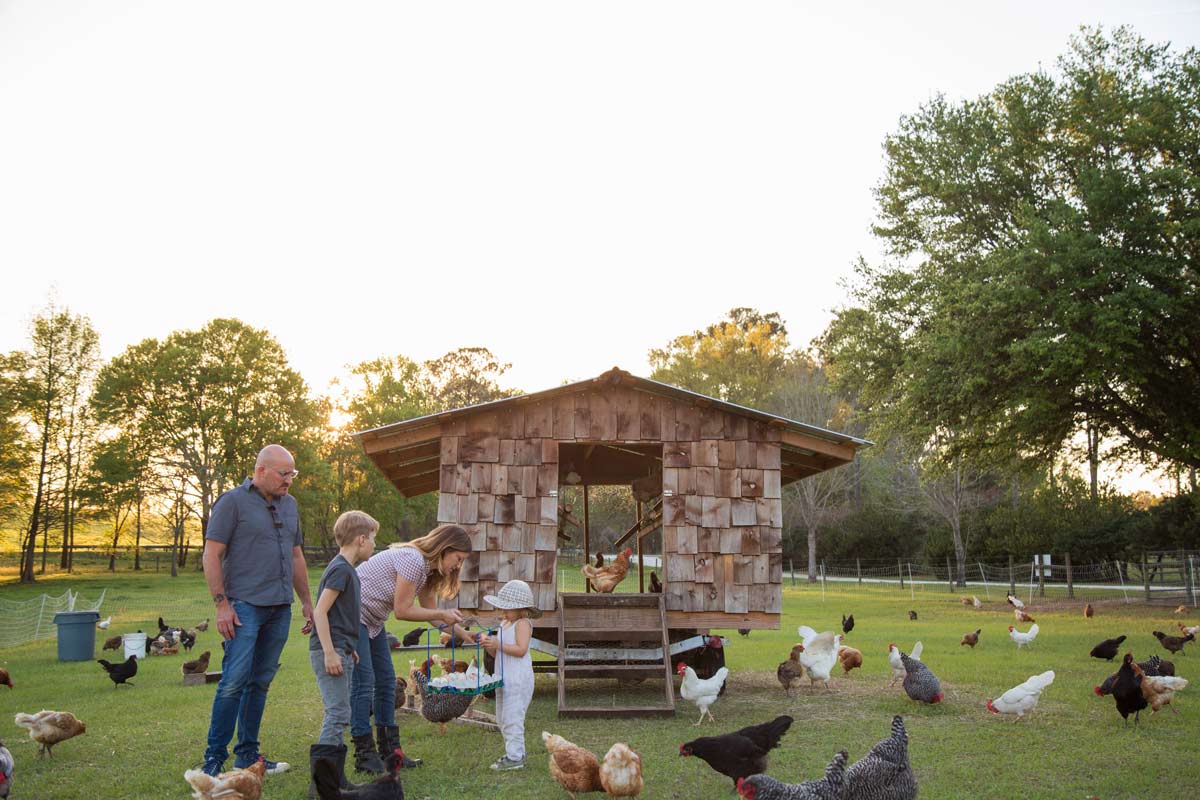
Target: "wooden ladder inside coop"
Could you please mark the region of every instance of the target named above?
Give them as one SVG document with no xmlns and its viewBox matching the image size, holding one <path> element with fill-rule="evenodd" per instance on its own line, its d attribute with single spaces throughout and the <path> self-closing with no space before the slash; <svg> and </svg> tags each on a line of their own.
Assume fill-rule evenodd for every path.
<svg viewBox="0 0 1200 800">
<path fill-rule="evenodd" d="M 558 595 L 558 711 L 560 717 L 620 717 L 673 716 L 675 712 L 674 687 L 664 598 L 662 594 L 563 593 Z M 567 704 L 568 679 L 589 678 L 640 678 L 657 676 L 664 679 L 664 702 L 660 705 L 597 705 Z M 661 660 L 651 653 L 660 648 Z"/>
</svg>

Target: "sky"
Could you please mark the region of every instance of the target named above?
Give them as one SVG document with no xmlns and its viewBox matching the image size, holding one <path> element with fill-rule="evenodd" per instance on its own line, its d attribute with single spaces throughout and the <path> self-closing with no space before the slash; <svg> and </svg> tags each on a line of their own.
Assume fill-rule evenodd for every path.
<svg viewBox="0 0 1200 800">
<path fill-rule="evenodd" d="M 272 333 L 316 393 L 353 363 L 395 353 L 422 361 L 464 346 L 484 346 L 512 365 L 506 384 L 532 392 L 616 367 L 648 375 L 647 352 L 745 305 L 782 314 L 794 344 L 806 346 L 844 302 L 855 259 L 876 257 L 873 189 L 883 174 L 882 142 L 902 118 L 939 93 L 953 99 L 976 97 L 1012 75 L 1052 66 L 1081 24 L 1128 25 L 1147 39 L 1187 47 L 1200 45 L 1200 0 L 845 3 L 607 0 L 603 2 L 219 2 L 0 0 L 0 352 L 26 347 L 29 319 L 50 300 L 92 318 L 107 358 L 136 342 L 231 316 Z"/>
</svg>

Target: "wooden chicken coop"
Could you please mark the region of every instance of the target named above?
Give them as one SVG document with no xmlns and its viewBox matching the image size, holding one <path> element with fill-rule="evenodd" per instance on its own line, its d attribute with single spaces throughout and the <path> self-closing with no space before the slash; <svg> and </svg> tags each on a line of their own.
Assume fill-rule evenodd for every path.
<svg viewBox="0 0 1200 800">
<path fill-rule="evenodd" d="M 662 613 L 667 631 L 657 625 L 664 651 L 657 666 L 670 672 L 666 645 L 713 628 L 778 629 L 782 605 L 782 486 L 851 461 L 865 440 L 746 408 L 613 369 L 597 377 L 544 391 L 412 419 L 355 434 L 367 454 L 405 497 L 439 491 L 438 521 L 462 524 L 471 534 L 473 551 L 463 567 L 458 607 L 482 618 L 493 615 L 482 599 L 512 578 L 528 582 L 544 615 L 536 623 L 534 636 L 564 644 L 564 629 L 579 630 L 587 621 L 565 622 L 557 588 L 561 488 L 576 485 L 583 489 L 583 554 L 590 553 L 587 498 L 588 486 L 630 485 L 639 501 L 637 520 L 616 545 L 639 550 L 646 536 L 661 529 Z M 622 616 L 597 601 L 570 600 L 570 607 L 596 608 L 597 622 Z M 640 558 L 625 580 L 643 588 L 645 579 Z"/>
</svg>

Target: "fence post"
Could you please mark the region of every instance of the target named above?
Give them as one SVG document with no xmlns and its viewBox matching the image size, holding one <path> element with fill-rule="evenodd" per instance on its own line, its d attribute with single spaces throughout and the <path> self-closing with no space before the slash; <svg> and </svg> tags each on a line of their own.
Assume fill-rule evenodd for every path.
<svg viewBox="0 0 1200 800">
<path fill-rule="evenodd" d="M 1188 593 L 1191 598 L 1193 607 L 1197 606 L 1196 597 L 1196 589 L 1193 557 L 1189 555 L 1188 560 L 1186 584 Z"/>
<path fill-rule="evenodd" d="M 1067 586 L 1067 595 L 1069 599 L 1074 599 L 1073 584 L 1073 575 L 1071 558 L 1068 550 L 1064 553 L 1065 559 L 1066 576 Z"/>
<path fill-rule="evenodd" d="M 981 562 L 977 562 L 980 570 L 981 578 L 985 586 L 985 595 L 990 602 L 990 589 L 985 569 Z"/>
<path fill-rule="evenodd" d="M 789 570 L 791 574 L 791 580 L 793 588 L 796 586 L 796 581 L 794 563 L 794 559 L 789 558 Z"/>
<path fill-rule="evenodd" d="M 40 628 L 45 606 L 47 595 L 43 592 L 41 605 L 39 609 L 38 618 L 35 629 L 34 640 L 36 641 L 40 633 Z"/>
<path fill-rule="evenodd" d="M 856 562 L 857 580 L 858 584 L 862 585 L 861 564 L 861 560 L 858 558 L 856 558 Z"/>
<path fill-rule="evenodd" d="M 1044 563 L 1042 558 L 1042 554 L 1038 553 L 1036 557 L 1036 561 L 1038 574 L 1038 581 L 1039 597 L 1045 597 L 1044 567 Z"/>
<path fill-rule="evenodd" d="M 949 556 L 947 554 L 946 560 L 948 575 L 948 589 L 952 594 L 954 590 L 954 582 L 953 575 L 951 569 L 951 561 Z"/>
<path fill-rule="evenodd" d="M 1014 560 L 1011 552 L 1008 557 L 1008 565 L 1009 581 L 1010 585 L 1009 594 L 1015 597 L 1015 583 Z"/>
<path fill-rule="evenodd" d="M 904 582 L 903 567 L 902 562 L 899 558 L 897 561 L 898 573 L 900 581 L 900 589 L 902 590 L 904 587 Z"/>
<path fill-rule="evenodd" d="M 1151 592 L 1149 575 L 1147 554 L 1143 550 L 1141 562 L 1141 566 L 1143 581 L 1146 602 L 1150 602 L 1151 596 Z"/>
<path fill-rule="evenodd" d="M 159 571 L 159 562 L 160 554 L 156 552 L 155 555 L 155 572 Z"/>
</svg>

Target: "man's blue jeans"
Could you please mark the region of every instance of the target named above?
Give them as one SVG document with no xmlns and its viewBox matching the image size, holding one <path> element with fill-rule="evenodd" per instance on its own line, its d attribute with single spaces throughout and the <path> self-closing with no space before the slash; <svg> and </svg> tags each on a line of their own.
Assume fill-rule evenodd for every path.
<svg viewBox="0 0 1200 800">
<path fill-rule="evenodd" d="M 222 663 L 222 675 L 214 697 L 205 758 L 223 761 L 228 757 L 227 747 L 237 726 L 238 740 L 234 750 L 236 768 L 244 768 L 257 761 L 259 754 L 258 736 L 269 687 L 278 667 L 279 659 L 288 636 L 291 617 L 291 605 L 255 606 L 236 599 L 230 602 L 242 625 L 235 627 L 235 637 L 227 642 Z"/>
<path fill-rule="evenodd" d="M 374 639 L 370 639 L 366 626 L 360 623 L 360 633 L 357 648 L 359 659 L 352 674 L 351 683 L 351 737 L 360 736 L 371 731 L 370 715 L 373 707 L 376 725 L 395 726 L 395 673 L 388 641 L 385 632 L 381 631 Z"/>
</svg>

